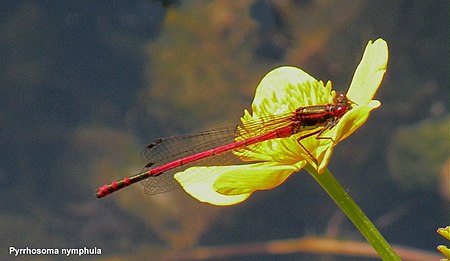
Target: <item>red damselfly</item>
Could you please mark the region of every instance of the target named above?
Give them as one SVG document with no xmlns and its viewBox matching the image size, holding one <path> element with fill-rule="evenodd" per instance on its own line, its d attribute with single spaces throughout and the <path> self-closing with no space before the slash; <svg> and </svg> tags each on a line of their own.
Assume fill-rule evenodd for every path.
<svg viewBox="0 0 450 261">
<path fill-rule="evenodd" d="M 147 146 L 144 152 L 145 156 L 149 161 L 141 173 L 115 181 L 108 185 L 104 185 L 97 190 L 96 197 L 101 198 L 141 180 L 147 194 L 155 194 L 168 191 L 178 186 L 173 177 L 175 173 L 194 165 L 211 165 L 214 159 L 221 155 L 228 154 L 255 146 L 267 140 L 289 137 L 298 133 L 309 130 L 305 135 L 300 136 L 297 140 L 302 147 L 312 156 L 301 144 L 299 140 L 315 135 L 319 139 L 324 131 L 332 128 L 347 111 L 351 109 L 351 103 L 344 94 L 340 93 L 335 96 L 333 104 L 316 105 L 301 107 L 288 114 L 266 117 L 231 128 L 224 128 L 201 132 L 194 134 L 159 139 Z"/>
</svg>

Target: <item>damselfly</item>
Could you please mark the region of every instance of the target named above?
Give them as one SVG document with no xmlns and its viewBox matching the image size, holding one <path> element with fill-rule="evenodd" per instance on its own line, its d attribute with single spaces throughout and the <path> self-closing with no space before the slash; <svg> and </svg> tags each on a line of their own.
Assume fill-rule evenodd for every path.
<svg viewBox="0 0 450 261">
<path fill-rule="evenodd" d="M 351 103 L 344 94 L 340 93 L 335 96 L 333 104 L 316 105 L 300 107 L 291 113 L 261 118 L 232 128 L 223 128 L 201 132 L 194 134 L 158 139 L 146 147 L 144 154 L 149 161 L 142 172 L 119 180 L 98 188 L 96 197 L 101 198 L 141 180 L 147 194 L 155 194 L 169 191 L 177 186 L 173 176 L 177 172 L 181 171 L 189 167 L 197 165 L 201 166 L 208 165 L 223 154 L 243 155 L 239 151 L 250 151 L 263 142 L 274 139 L 290 137 L 295 134 L 305 132 L 305 134 L 296 139 L 308 154 L 312 156 L 300 143 L 302 139 L 316 135 L 316 138 L 326 138 L 321 136 L 324 131 L 331 129 L 347 111 L 351 109 Z"/>
</svg>

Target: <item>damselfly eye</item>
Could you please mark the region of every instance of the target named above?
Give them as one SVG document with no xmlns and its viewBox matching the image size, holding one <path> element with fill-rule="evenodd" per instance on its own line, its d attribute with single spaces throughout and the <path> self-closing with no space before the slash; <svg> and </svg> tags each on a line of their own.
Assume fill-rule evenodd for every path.
<svg viewBox="0 0 450 261">
<path fill-rule="evenodd" d="M 348 101 L 346 95 L 342 93 L 337 93 L 334 99 L 335 104 L 341 105 L 345 105 Z"/>
<path fill-rule="evenodd" d="M 345 106 L 336 106 L 334 109 L 334 115 L 335 117 L 339 117 L 346 113 L 347 109 Z"/>
</svg>

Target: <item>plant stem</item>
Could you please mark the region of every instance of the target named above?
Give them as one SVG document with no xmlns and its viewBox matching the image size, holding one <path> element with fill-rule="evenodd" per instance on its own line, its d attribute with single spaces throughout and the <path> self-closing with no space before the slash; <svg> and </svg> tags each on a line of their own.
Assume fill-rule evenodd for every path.
<svg viewBox="0 0 450 261">
<path fill-rule="evenodd" d="M 320 185 L 335 202 L 353 223 L 366 239 L 374 248 L 379 254 L 383 260 L 401 260 L 377 229 L 355 202 L 335 178 L 327 168 L 324 173 L 320 174 L 310 165 L 306 165 L 305 169 Z"/>
</svg>

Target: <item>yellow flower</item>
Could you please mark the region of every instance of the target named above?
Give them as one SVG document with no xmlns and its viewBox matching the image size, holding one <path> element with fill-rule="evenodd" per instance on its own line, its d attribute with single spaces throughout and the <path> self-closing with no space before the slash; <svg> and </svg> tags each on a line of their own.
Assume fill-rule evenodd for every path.
<svg viewBox="0 0 450 261">
<path fill-rule="evenodd" d="M 189 194 L 198 200 L 216 205 L 231 205 L 239 203 L 248 198 L 254 191 L 270 189 L 280 184 L 293 173 L 298 171 L 307 164 L 311 164 L 320 173 L 324 171 L 330 159 L 334 146 L 358 129 L 368 118 L 370 111 L 380 106 L 380 102 L 372 99 L 380 84 L 386 69 L 388 54 L 387 44 L 384 40 L 379 39 L 374 42 L 369 42 L 346 95 L 352 102 L 352 109 L 347 112 L 332 129 L 328 130 L 321 134 L 321 139 L 317 139 L 315 135 L 299 140 L 304 148 L 298 143 L 297 139 L 318 129 L 305 130 L 286 138 L 281 138 L 264 141 L 249 150 L 239 150 L 233 153 L 245 160 L 258 162 L 241 165 L 223 166 L 193 167 L 176 174 L 175 178 Z M 247 122 L 263 117 L 294 112 L 297 108 L 312 105 L 332 104 L 336 94 L 331 87 L 331 82 L 324 83 L 315 79 L 300 69 L 293 67 L 284 66 L 273 70 L 264 77 L 257 88 L 254 100 L 252 104 L 252 114 L 246 110 L 241 120 L 244 127 Z"/>
</svg>

